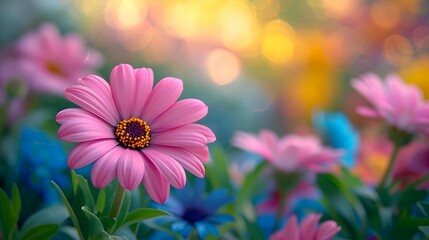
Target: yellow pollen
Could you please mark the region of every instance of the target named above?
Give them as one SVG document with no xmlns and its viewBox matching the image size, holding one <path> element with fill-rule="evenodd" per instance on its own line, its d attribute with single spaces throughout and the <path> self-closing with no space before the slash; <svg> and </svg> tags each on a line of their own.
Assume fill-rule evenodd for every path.
<svg viewBox="0 0 429 240">
<path fill-rule="evenodd" d="M 144 121 L 138 118 L 132 117 L 127 120 L 123 120 L 117 124 L 116 128 L 114 133 L 115 133 L 116 138 L 121 145 L 127 148 L 132 148 L 132 149 L 148 147 L 151 139 L 150 130 L 151 130 L 148 124 Z"/>
<path fill-rule="evenodd" d="M 52 62 L 48 62 L 46 65 L 47 70 L 51 73 L 56 75 L 63 76 L 66 74 L 64 72 L 58 64 Z"/>
</svg>

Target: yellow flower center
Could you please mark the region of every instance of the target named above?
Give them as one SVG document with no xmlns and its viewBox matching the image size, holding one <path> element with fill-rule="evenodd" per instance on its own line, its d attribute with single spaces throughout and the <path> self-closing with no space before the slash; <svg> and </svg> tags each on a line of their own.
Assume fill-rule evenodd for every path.
<svg viewBox="0 0 429 240">
<path fill-rule="evenodd" d="M 51 73 L 59 76 L 64 76 L 65 74 L 62 68 L 57 64 L 52 62 L 48 62 L 46 65 L 47 70 Z"/>
<path fill-rule="evenodd" d="M 132 148 L 132 149 L 148 147 L 150 142 L 151 138 L 150 132 L 151 130 L 148 124 L 144 121 L 138 118 L 132 117 L 127 120 L 123 120 L 117 124 L 115 131 L 116 138 L 121 145 L 127 148 Z"/>
</svg>

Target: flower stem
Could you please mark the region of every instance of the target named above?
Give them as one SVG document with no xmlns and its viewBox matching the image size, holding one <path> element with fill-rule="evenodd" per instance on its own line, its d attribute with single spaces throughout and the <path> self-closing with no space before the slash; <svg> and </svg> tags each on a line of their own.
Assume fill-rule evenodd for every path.
<svg viewBox="0 0 429 240">
<path fill-rule="evenodd" d="M 114 199 L 109 216 L 112 217 L 116 218 L 121 208 L 125 193 L 124 187 L 123 189 L 119 184 L 115 194 Z"/>
<path fill-rule="evenodd" d="M 394 148 L 389 161 L 388 166 L 379 184 L 377 189 L 381 189 L 381 188 L 385 187 L 386 184 L 390 182 L 390 178 L 391 172 L 396 161 L 398 153 L 401 148 L 402 145 L 400 144 L 394 144 Z"/>
<path fill-rule="evenodd" d="M 279 229 L 281 226 L 280 227 L 282 217 L 286 206 L 286 192 L 282 190 L 280 190 L 278 194 L 279 194 L 279 206 L 278 210 L 276 214 L 275 225 L 275 229 Z"/>
</svg>

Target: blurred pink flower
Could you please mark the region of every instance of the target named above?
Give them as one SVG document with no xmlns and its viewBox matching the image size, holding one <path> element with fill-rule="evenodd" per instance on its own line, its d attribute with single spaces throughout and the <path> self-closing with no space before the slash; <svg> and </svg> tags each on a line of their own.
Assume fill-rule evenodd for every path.
<svg viewBox="0 0 429 240">
<path fill-rule="evenodd" d="M 270 162 L 273 166 L 279 170 L 287 172 L 299 171 L 305 169 L 315 172 L 324 172 L 329 171 L 342 155 L 341 151 L 328 148 L 322 146 L 320 140 L 314 136 L 287 135 L 280 139 L 272 132 L 268 130 L 261 130 L 258 137 L 244 132 L 237 132 L 232 140 L 232 144 L 237 147 L 260 155 Z"/>
<path fill-rule="evenodd" d="M 404 83 L 398 76 L 392 75 L 387 76 L 384 83 L 379 77 L 371 73 L 363 75 L 360 79 L 353 80 L 352 85 L 365 99 L 369 101 L 372 106 L 373 107 L 361 106 L 357 108 L 357 112 L 363 116 L 383 119 L 391 125 L 407 132 L 414 133 L 422 132 L 429 135 L 429 102 L 424 101 L 421 90 L 415 86 Z"/>
<path fill-rule="evenodd" d="M 362 144 L 358 154 L 358 158 L 356 166 L 351 171 L 358 176 L 366 185 L 375 186 L 379 182 L 387 166 L 393 147 L 392 143 L 387 138 L 374 133 L 373 129 L 369 129 L 361 135 L 361 140 Z M 392 177 L 394 181 L 400 181 L 403 187 L 412 181 L 424 176 L 429 170 L 429 162 L 426 160 L 429 159 L 429 148 L 426 141 L 416 140 L 400 149 L 398 156 L 392 171 Z M 422 185 L 422 187 L 426 187 L 428 185 Z"/>
<path fill-rule="evenodd" d="M 37 30 L 28 33 L 21 37 L 18 42 L 6 57 L 1 60 L 1 72 L 0 77 L 2 82 L 6 81 L 5 79 L 17 78 L 24 79 L 31 91 L 38 91 L 51 93 L 62 94 L 67 87 L 77 83 L 77 79 L 83 75 L 93 72 L 94 68 L 99 67 L 102 62 L 102 58 L 100 54 L 93 50 L 86 49 L 82 38 L 76 34 L 72 34 L 62 37 L 54 24 L 47 23 L 40 26 Z"/>
<path fill-rule="evenodd" d="M 300 225 L 298 225 L 298 221 L 296 216 L 294 215 L 291 216 L 288 221 L 284 228 L 276 232 L 270 236 L 270 240 L 325 240 L 329 240 L 333 238 L 341 229 L 335 221 L 330 220 L 326 221 L 319 225 L 317 224 L 320 219 L 322 215 L 320 214 L 310 214 L 302 220 Z"/>
<path fill-rule="evenodd" d="M 92 170 L 91 177 L 94 186 L 100 188 L 104 187 L 117 177 L 121 186 L 128 190 L 134 190 L 142 181 L 151 198 L 160 203 L 164 202 L 168 197 L 170 189 L 170 184 L 177 188 L 182 188 L 187 181 L 183 167 L 198 177 L 203 177 L 206 172 L 202 163 L 208 161 L 208 151 L 207 144 L 215 141 L 215 134 L 205 126 L 194 123 L 204 117 L 207 113 L 207 107 L 202 101 L 195 99 L 186 99 L 177 101 L 183 90 L 183 84 L 181 80 L 173 78 L 164 78 L 153 88 L 153 73 L 151 69 L 144 68 L 136 69 L 126 64 L 120 64 L 113 69 L 110 76 L 110 85 L 102 78 L 94 75 L 86 76 L 80 80 L 80 84 L 67 88 L 65 92 L 65 97 L 82 108 L 71 108 L 63 110 L 57 114 L 57 122 L 63 125 L 58 130 L 59 139 L 70 142 L 80 142 L 70 153 L 68 159 L 68 166 L 73 169 L 80 168 L 95 162 Z"/>
</svg>

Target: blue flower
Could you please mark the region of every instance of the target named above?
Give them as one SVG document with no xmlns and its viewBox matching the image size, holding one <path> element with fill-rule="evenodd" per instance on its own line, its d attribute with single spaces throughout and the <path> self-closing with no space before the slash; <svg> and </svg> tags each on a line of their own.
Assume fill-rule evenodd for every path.
<svg viewBox="0 0 429 240">
<path fill-rule="evenodd" d="M 25 126 L 21 134 L 20 143 L 19 179 L 23 186 L 24 186 L 37 195 L 42 201 L 42 203 L 49 204 L 54 203 L 59 201 L 58 196 L 51 184 L 51 180 L 55 181 L 59 186 L 66 187 L 70 185 L 69 179 L 65 173 L 66 167 L 66 154 L 63 149 L 60 142 L 47 136 L 43 131 L 26 127 Z"/>
<path fill-rule="evenodd" d="M 206 190 L 204 179 L 195 179 L 193 188 L 192 189 L 189 183 L 185 188 L 176 190 L 173 196 L 169 197 L 165 204 L 153 204 L 157 207 L 173 214 L 173 217 L 168 217 L 163 219 L 171 222 L 171 229 L 175 232 L 179 232 L 183 238 L 187 238 L 193 230 L 194 228 L 201 239 L 205 239 L 209 233 L 216 237 L 218 233 L 216 226 L 222 224 L 233 221 L 233 219 L 231 215 L 217 213 L 218 210 L 233 200 L 226 190 L 222 189 L 218 189 L 207 195 L 205 194 Z"/>
<path fill-rule="evenodd" d="M 337 112 L 331 113 L 319 112 L 314 115 L 313 124 L 315 128 L 329 143 L 332 147 L 344 150 L 345 154 L 342 159 L 342 163 L 345 167 L 352 168 L 355 164 L 355 156 L 357 151 L 359 147 L 359 137 L 358 133 L 354 128 L 348 119 L 343 113 Z"/>
</svg>

